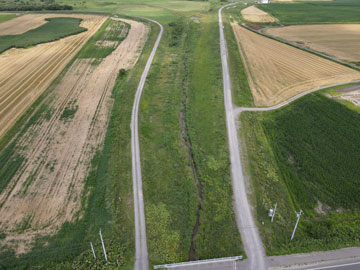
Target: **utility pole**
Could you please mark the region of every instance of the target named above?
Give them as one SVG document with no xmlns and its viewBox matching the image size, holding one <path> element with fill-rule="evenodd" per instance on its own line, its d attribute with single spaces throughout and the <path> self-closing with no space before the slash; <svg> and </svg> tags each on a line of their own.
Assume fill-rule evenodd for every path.
<svg viewBox="0 0 360 270">
<path fill-rule="evenodd" d="M 273 214 L 272 215 L 271 221 L 272 223 L 276 212 L 277 206 L 277 202 L 276 202 Z"/>
<path fill-rule="evenodd" d="M 92 242 L 90 242 L 91 249 L 94 257 L 95 260 L 96 258 L 95 251 L 94 250 Z"/>
<path fill-rule="evenodd" d="M 298 214 L 295 210 L 295 212 L 297 216 L 297 221 L 294 228 L 291 238 L 291 240 L 293 239 L 298 225 L 300 218 L 303 213 L 303 212 L 301 209 L 299 213 Z"/>
<path fill-rule="evenodd" d="M 105 248 L 102 236 L 101 229 L 99 231 L 101 241 L 104 254 L 106 262 L 108 262 L 108 261 Z"/>
</svg>

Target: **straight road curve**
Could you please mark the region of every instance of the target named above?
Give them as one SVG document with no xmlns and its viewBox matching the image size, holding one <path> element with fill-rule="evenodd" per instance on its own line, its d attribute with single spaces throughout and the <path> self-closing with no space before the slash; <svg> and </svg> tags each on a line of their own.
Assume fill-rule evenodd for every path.
<svg viewBox="0 0 360 270">
<path fill-rule="evenodd" d="M 222 12 L 223 8 L 233 5 L 233 3 L 220 8 L 218 12 L 220 36 L 220 45 L 222 66 L 224 97 L 227 129 L 231 166 L 232 183 L 234 195 L 234 202 L 237 225 L 239 229 L 246 254 L 248 258 L 247 261 L 247 269 L 254 270 L 262 270 L 266 269 L 265 253 L 250 207 L 248 200 L 240 156 L 240 152 L 235 115 L 232 100 L 231 85 L 227 59 L 228 57 L 226 42 L 224 35 L 222 19 Z"/>
<path fill-rule="evenodd" d="M 158 22 L 147 18 L 143 18 L 156 24 L 161 28 L 151 53 L 149 57 L 139 83 L 135 96 L 132 112 L 131 125 L 130 124 L 131 132 L 132 167 L 133 188 L 134 202 L 135 230 L 135 259 L 134 270 L 149 270 L 148 257 L 147 244 L 146 229 L 145 216 L 143 195 L 142 186 L 142 181 L 140 157 L 140 153 L 138 129 L 138 113 L 140 101 L 146 79 L 163 33 L 163 26 Z"/>
</svg>

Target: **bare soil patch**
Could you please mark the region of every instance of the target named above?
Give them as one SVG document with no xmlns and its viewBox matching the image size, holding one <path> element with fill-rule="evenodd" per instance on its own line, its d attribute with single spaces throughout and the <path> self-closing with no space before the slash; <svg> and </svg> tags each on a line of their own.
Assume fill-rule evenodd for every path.
<svg viewBox="0 0 360 270">
<path fill-rule="evenodd" d="M 241 55 L 244 60 L 250 86 L 256 106 L 271 106 L 282 102 L 302 92 L 331 84 L 351 82 L 360 78 L 360 72 L 348 68 L 310 53 L 295 48 L 252 32 L 240 26 L 236 23 L 232 23 L 232 25 L 238 44 Z"/>
<path fill-rule="evenodd" d="M 129 20 L 123 20 L 132 27 L 127 37 L 113 52 L 97 65 L 91 64 L 92 59 L 78 59 L 74 62 L 61 80 L 51 91 L 44 103 L 48 105 L 52 113 L 50 118 L 44 117 L 30 127 L 27 131 L 16 143 L 16 150 L 26 159 L 9 184 L 0 195 L 0 214 L 1 218 L 0 231 L 6 232 L 6 238 L 0 241 L 0 245 L 15 248 L 17 252 L 27 252 L 35 236 L 56 233 L 64 222 L 72 221 L 81 215 L 81 202 L 83 195 L 84 180 L 88 173 L 91 161 L 97 150 L 101 149 L 105 135 L 112 103 L 111 94 L 119 69 L 129 69 L 134 66 L 142 50 L 147 38 L 148 29 L 144 24 Z M 27 227 L 23 232 L 19 232 L 19 227 L 27 220 Z M 73 111 L 67 115 L 65 111 Z"/>
<path fill-rule="evenodd" d="M 53 42 L 41 44 L 35 46 L 27 49 L 10 49 L 0 55 L 0 137 L 15 123 L 18 118 L 40 95 L 50 84 L 67 64 L 87 41 L 100 27 L 107 17 L 99 16 L 78 14 L 76 15 L 66 15 L 67 16 L 78 17 L 83 19 L 80 25 L 87 28 L 88 31 Z M 46 14 L 44 17 L 59 17 L 64 15 L 58 14 Z M 30 18 L 36 17 L 38 15 L 32 15 Z M 43 17 L 43 14 L 38 16 Z"/>
<path fill-rule="evenodd" d="M 266 12 L 260 9 L 255 6 L 251 6 L 241 10 L 241 13 L 245 20 L 253 22 L 259 22 L 263 23 L 268 22 L 275 22 L 276 20 L 275 18 Z"/>
<path fill-rule="evenodd" d="M 326 25 L 301 25 L 271 28 L 267 29 L 265 32 L 270 35 L 275 36 L 287 40 L 296 44 L 296 45 L 312 49 L 343 60 L 353 62 L 360 62 L 360 24 L 328 24 Z"/>
</svg>

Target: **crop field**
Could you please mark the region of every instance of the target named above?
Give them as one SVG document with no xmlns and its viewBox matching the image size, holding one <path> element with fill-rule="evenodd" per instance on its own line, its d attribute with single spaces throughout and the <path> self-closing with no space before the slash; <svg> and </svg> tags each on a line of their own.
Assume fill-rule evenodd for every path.
<svg viewBox="0 0 360 270">
<path fill-rule="evenodd" d="M 328 24 L 324 25 L 301 25 L 272 28 L 266 30 L 265 32 L 270 35 L 292 42 L 301 47 L 309 48 L 316 51 L 321 52 L 339 59 L 351 62 L 360 62 L 360 38 L 360 24 Z"/>
<path fill-rule="evenodd" d="M 99 30 L 89 41 L 82 49 L 77 58 L 103 58 L 107 56 L 112 53 L 127 35 L 130 27 L 130 25 L 126 24 L 122 21 L 112 19 L 106 21 Z"/>
<path fill-rule="evenodd" d="M 81 209 L 87 201 L 91 190 L 84 191 L 85 181 L 89 174 L 92 160 L 102 148 L 113 102 L 111 95 L 118 74 L 121 69 L 127 70 L 132 68 L 137 61 L 147 39 L 149 28 L 142 23 L 131 20 L 114 18 L 114 19 L 132 27 L 126 37 L 111 54 L 94 65 L 91 59 L 76 58 L 57 82 L 51 86 L 46 97 L 29 120 L 22 128 L 15 139 L 0 153 L 1 166 L 0 213 L 1 218 L 0 231 L 5 235 L 0 242 L 1 246 L 15 250 L 17 254 L 29 251 L 37 237 L 52 235 L 59 231 L 63 224 L 76 221 L 85 213 Z M 110 27 L 107 31 L 112 32 L 119 28 L 117 24 L 113 24 L 114 28 Z M 97 18 L 99 28 L 105 18 Z"/>
<path fill-rule="evenodd" d="M 252 113 L 246 112 L 241 115 L 242 134 L 246 141 L 246 147 L 248 159 L 248 169 L 252 176 L 252 183 L 255 193 L 254 203 L 259 223 L 265 221 L 264 226 L 259 226 L 268 255 L 282 254 L 320 250 L 335 249 L 350 246 L 360 246 L 360 217 L 358 213 L 360 205 L 359 196 L 359 162 L 360 140 L 358 135 L 360 131 L 360 115 L 358 110 L 353 110 L 338 102 L 325 97 L 321 92 L 304 97 L 281 109 L 272 112 L 262 113 Z M 289 241 L 296 218 L 294 210 L 299 211 L 301 208 L 304 212 L 296 236 L 293 241 Z M 277 213 L 273 224 L 267 216 L 267 211 L 278 202 Z M 337 86 L 336 91 L 340 93 L 342 88 Z"/>
<path fill-rule="evenodd" d="M 345 23 L 360 23 L 360 18 L 358 15 L 360 12 L 360 2 L 356 0 L 334 0 L 332 1 L 306 1 L 290 3 L 273 3 L 270 5 L 258 5 L 259 8 L 267 12 L 279 20 L 281 24 L 286 25 L 321 24 L 322 23 L 330 24 Z"/>
<path fill-rule="evenodd" d="M 74 16 L 82 18 L 81 27 L 86 27 L 88 31 L 54 42 L 41 44 L 27 49 L 12 49 L 0 54 L 0 135 L 1 137 L 16 121 L 19 117 L 41 94 L 50 84 L 86 42 L 100 27 L 106 19 L 106 17 L 89 15 L 76 15 Z M 48 14 L 46 17 L 58 17 L 59 15 Z M 18 24 L 20 29 L 24 29 L 22 25 Z M 38 15 L 32 15 L 29 19 Z M 39 15 L 44 18 L 44 15 Z M 72 15 L 65 15 L 70 17 Z"/>
<path fill-rule="evenodd" d="M 245 20 L 252 22 L 266 23 L 267 22 L 275 22 L 276 20 L 275 18 L 267 13 L 260 9 L 255 6 L 251 6 L 247 8 L 241 10 L 241 14 Z"/>
<path fill-rule="evenodd" d="M 37 28 L 28 31 L 22 34 L 16 35 L 0 35 L 0 53 L 11 48 L 24 48 L 42 43 L 45 43 L 57 40 L 65 37 L 83 32 L 88 29 L 79 26 L 81 19 L 79 18 L 46 18 L 47 23 Z"/>
<path fill-rule="evenodd" d="M 232 25 L 239 48 L 247 70 L 248 80 L 256 106 L 271 106 L 282 102 L 302 92 L 328 85 L 344 82 L 350 82 L 360 78 L 359 72 L 307 52 L 295 48 L 257 34 L 242 27 L 236 23 L 232 23 Z"/>
</svg>

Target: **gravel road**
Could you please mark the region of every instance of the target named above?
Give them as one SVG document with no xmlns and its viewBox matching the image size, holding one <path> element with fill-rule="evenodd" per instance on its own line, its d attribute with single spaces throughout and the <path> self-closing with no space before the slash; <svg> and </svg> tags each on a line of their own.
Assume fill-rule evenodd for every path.
<svg viewBox="0 0 360 270">
<path fill-rule="evenodd" d="M 224 7 L 223 7 L 218 10 L 219 19 L 220 41 L 221 56 L 223 76 L 224 97 L 226 114 L 226 119 L 231 165 L 232 184 L 233 186 L 235 213 L 238 227 L 241 234 L 243 244 L 247 257 L 247 269 L 254 270 L 261 270 L 266 269 L 265 254 L 263 246 L 252 214 L 248 200 L 241 162 L 240 157 L 240 151 L 236 126 L 236 122 L 232 99 L 230 78 L 227 59 L 228 54 L 224 34 L 221 14 Z"/>
<path fill-rule="evenodd" d="M 133 106 L 131 124 L 131 138 L 132 160 L 132 173 L 133 183 L 134 205 L 135 227 L 135 261 L 134 270 L 149 270 L 148 258 L 145 216 L 142 186 L 139 140 L 138 131 L 138 113 L 140 101 L 145 82 L 154 57 L 163 34 L 163 26 L 159 23 L 150 19 L 145 19 L 157 24 L 160 28 L 160 31 L 142 75 L 136 92 Z"/>
</svg>

